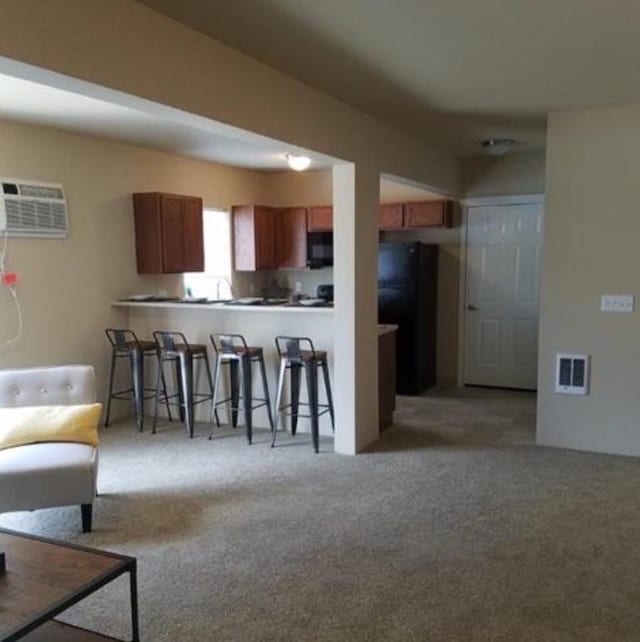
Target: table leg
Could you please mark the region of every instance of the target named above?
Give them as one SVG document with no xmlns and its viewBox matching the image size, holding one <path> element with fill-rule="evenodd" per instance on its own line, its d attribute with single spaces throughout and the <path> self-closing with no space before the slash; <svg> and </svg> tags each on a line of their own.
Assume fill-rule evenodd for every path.
<svg viewBox="0 0 640 642">
<path fill-rule="evenodd" d="M 137 586 L 137 569 L 134 561 L 134 565 L 130 572 L 130 583 L 131 605 L 132 629 L 132 642 L 139 642 L 139 622 L 138 609 Z"/>
</svg>

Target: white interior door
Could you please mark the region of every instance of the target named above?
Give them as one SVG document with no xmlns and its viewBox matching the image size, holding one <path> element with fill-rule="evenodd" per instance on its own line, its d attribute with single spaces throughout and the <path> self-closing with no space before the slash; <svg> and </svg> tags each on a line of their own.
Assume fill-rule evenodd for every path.
<svg viewBox="0 0 640 642">
<path fill-rule="evenodd" d="M 539 266 L 543 207 L 542 203 L 512 205 L 476 206 L 468 208 L 465 319 L 465 370 L 464 383 L 469 384 L 534 390 L 537 386 L 538 307 Z"/>
</svg>

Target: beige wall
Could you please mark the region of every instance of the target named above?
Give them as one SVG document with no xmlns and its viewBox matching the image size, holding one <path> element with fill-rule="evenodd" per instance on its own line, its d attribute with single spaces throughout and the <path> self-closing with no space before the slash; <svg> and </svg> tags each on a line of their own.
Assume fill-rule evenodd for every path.
<svg viewBox="0 0 640 642">
<path fill-rule="evenodd" d="M 539 366 L 538 443 L 542 444 L 623 454 L 640 454 L 640 408 L 639 379 L 640 347 L 637 303 L 640 292 L 638 178 L 640 163 L 640 104 L 622 107 L 550 114 L 548 125 L 546 201 L 541 301 L 541 333 Z M 591 393 L 586 397 L 559 396 L 553 392 L 555 356 L 558 352 L 586 353 L 592 356 Z M 600 296 L 607 293 L 636 295 L 636 311 L 628 314 L 599 312 Z"/>
<path fill-rule="evenodd" d="M 475 157 L 464 159 L 461 165 L 461 194 L 465 197 L 500 196 L 514 195 L 543 194 L 545 190 L 545 151 L 508 154 L 501 157 Z"/>
<path fill-rule="evenodd" d="M 414 136 L 382 122 L 269 66 L 163 16 L 132 0 L 110 0 L 106 2 L 87 2 L 83 0 L 56 0 L 44 3 L 39 0 L 3 0 L 0 27 L 0 55 L 151 100 L 348 161 L 369 164 L 383 172 L 410 179 L 452 192 L 458 188 L 458 165 L 453 154 L 423 143 Z"/>
<path fill-rule="evenodd" d="M 334 202 L 343 215 L 337 226 L 337 280 L 343 293 L 356 275 L 362 292 L 370 292 L 375 286 L 375 271 L 362 268 L 362 260 L 339 237 L 357 228 L 368 230 L 367 221 L 353 221 L 355 213 L 366 209 L 365 204 L 377 201 L 377 179 L 382 172 L 432 186 L 452 194 L 458 189 L 458 164 L 453 154 L 420 142 L 415 136 L 388 125 L 274 69 L 159 14 L 131 0 L 111 0 L 107 2 L 87 2 L 83 0 L 3 0 L 0 27 L 0 55 L 152 101 L 279 140 L 291 145 L 321 152 L 358 166 L 351 178 L 367 175 L 369 180 L 356 181 L 353 197 Z M 377 378 L 361 348 L 375 330 L 375 315 L 371 314 L 369 297 L 358 296 L 355 311 L 349 302 L 335 315 L 336 347 L 343 355 L 336 365 L 336 380 L 344 383 L 353 366 L 356 389 L 337 389 L 336 408 L 341 420 L 337 426 L 336 447 L 342 452 L 343 437 L 348 434 L 350 444 L 366 445 L 359 437 L 369 435 L 370 399 L 377 389 Z M 368 257 L 375 251 L 375 236 L 361 234 L 361 255 Z M 356 322 L 364 327 L 360 336 L 349 334 Z M 345 411 L 355 409 L 357 415 L 346 421 Z"/>
<path fill-rule="evenodd" d="M 437 371 L 438 384 L 445 386 L 457 384 L 457 336 L 459 261 L 460 238 L 459 231 L 459 216 L 456 216 L 456 226 L 451 229 L 428 229 L 398 232 L 385 232 L 382 240 L 430 243 L 440 245 L 438 287 L 438 331 L 437 344 L 438 348 Z M 269 174 L 267 181 L 274 205 L 332 204 L 331 172 L 319 170 L 311 172 L 297 173 L 293 172 Z M 292 288 L 296 282 L 300 282 L 305 293 L 314 294 L 317 283 L 333 283 L 333 269 L 327 268 L 321 270 L 305 271 L 296 270 L 280 271 L 271 275 Z M 435 198 L 435 194 L 383 178 L 380 182 L 380 202 L 399 202 Z"/>
<path fill-rule="evenodd" d="M 180 276 L 139 276 L 136 271 L 132 203 L 131 194 L 136 191 L 166 191 L 204 196 L 205 205 L 227 209 L 232 203 L 258 201 L 266 198 L 264 174 L 239 170 L 100 139 L 91 138 L 47 128 L 0 121 L 0 176 L 26 178 L 63 184 L 68 201 L 69 235 L 67 240 L 9 239 L 7 268 L 19 274 L 19 291 L 24 317 L 24 330 L 22 339 L 0 352 L 0 368 L 40 364 L 89 363 L 96 365 L 100 390 L 103 391 L 107 352 L 103 328 L 124 323 L 126 317 L 108 306 L 110 302 L 135 292 L 154 292 L 161 288 L 177 291 L 181 282 Z M 0 296 L 0 344 L 11 337 L 15 329 L 15 310 L 6 289 L 2 288 Z"/>
</svg>

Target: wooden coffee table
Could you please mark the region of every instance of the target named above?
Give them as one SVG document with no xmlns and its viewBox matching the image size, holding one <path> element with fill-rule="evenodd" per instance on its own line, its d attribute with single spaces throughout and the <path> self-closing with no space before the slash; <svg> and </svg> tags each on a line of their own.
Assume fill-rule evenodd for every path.
<svg viewBox="0 0 640 642">
<path fill-rule="evenodd" d="M 129 572 L 132 627 L 132 642 L 139 642 L 136 562 L 135 558 L 12 531 L 0 529 L 0 549 L 6 554 L 6 572 L 0 574 L 0 640 L 7 642 L 20 639 L 32 642 L 96 642 L 100 640 L 115 640 L 110 637 L 56 621 L 54 617 L 121 575 Z"/>
</svg>

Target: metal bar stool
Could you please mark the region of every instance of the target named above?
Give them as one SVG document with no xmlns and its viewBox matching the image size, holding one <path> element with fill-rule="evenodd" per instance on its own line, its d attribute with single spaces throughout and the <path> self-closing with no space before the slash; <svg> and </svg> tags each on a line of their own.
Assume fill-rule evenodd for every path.
<svg viewBox="0 0 640 642">
<path fill-rule="evenodd" d="M 144 401 L 156 396 L 157 388 L 144 387 L 144 357 L 157 357 L 157 347 L 155 341 L 140 340 L 132 330 L 108 328 L 105 333 L 112 348 L 111 361 L 107 397 L 107 408 L 104 426 L 109 426 L 111 403 L 111 399 L 133 401 L 133 405 L 138 431 L 143 432 L 144 412 Z M 128 358 L 132 386 L 126 389 L 114 392 L 113 388 L 117 359 Z M 164 396 L 163 403 L 167 404 L 167 391 L 165 378 L 163 374 L 162 379 L 162 388 Z M 172 418 L 169 408 L 168 414 L 170 421 Z M 145 396 L 145 392 L 152 393 Z"/>
<path fill-rule="evenodd" d="M 211 334 L 210 338 L 216 357 L 211 424 L 213 419 L 213 413 L 220 405 L 231 409 L 232 424 L 235 429 L 237 425 L 238 412 L 244 412 L 245 425 L 247 441 L 251 446 L 253 433 L 252 413 L 255 408 L 266 406 L 271 430 L 273 431 L 274 425 L 262 348 L 248 346 L 242 334 Z M 224 399 L 218 400 L 218 392 L 223 364 L 229 366 L 231 396 Z M 264 398 L 253 397 L 252 386 L 252 363 L 258 363 L 263 386 Z M 242 405 L 240 405 L 240 372 L 242 383 Z M 208 438 L 212 439 L 213 425 Z"/>
<path fill-rule="evenodd" d="M 291 416 L 292 435 L 296 434 L 298 417 L 310 417 L 313 446 L 316 454 L 319 450 L 319 417 L 328 412 L 330 413 L 332 428 L 335 429 L 335 422 L 333 402 L 330 384 L 326 351 L 319 351 L 315 350 L 312 340 L 306 337 L 296 337 L 278 336 L 275 340 L 276 346 L 280 359 L 280 367 L 275 406 L 276 414 L 273 433 L 272 446 L 275 446 L 279 416 L 282 411 Z M 290 370 L 291 394 L 291 403 L 281 405 L 286 370 Z M 318 368 L 322 369 L 327 400 L 327 404 L 320 404 L 318 400 Z M 300 384 L 300 376 L 304 368 L 308 395 L 308 403 L 299 402 Z M 299 405 L 309 406 L 309 414 L 300 414 Z M 285 412 L 290 407 L 290 412 Z"/>
<path fill-rule="evenodd" d="M 177 391 L 167 396 L 167 404 L 177 405 L 190 438 L 193 438 L 195 425 L 194 414 L 196 405 L 213 399 L 213 386 L 206 344 L 190 344 L 183 333 L 174 331 L 154 331 L 153 335 L 157 346 L 158 370 L 153 428 L 152 433 L 156 432 L 159 397 L 160 378 L 164 376 L 164 364 L 172 361 L 175 365 Z M 196 392 L 194 385 L 194 367 L 196 360 L 204 363 L 209 388 L 209 392 Z"/>
</svg>

